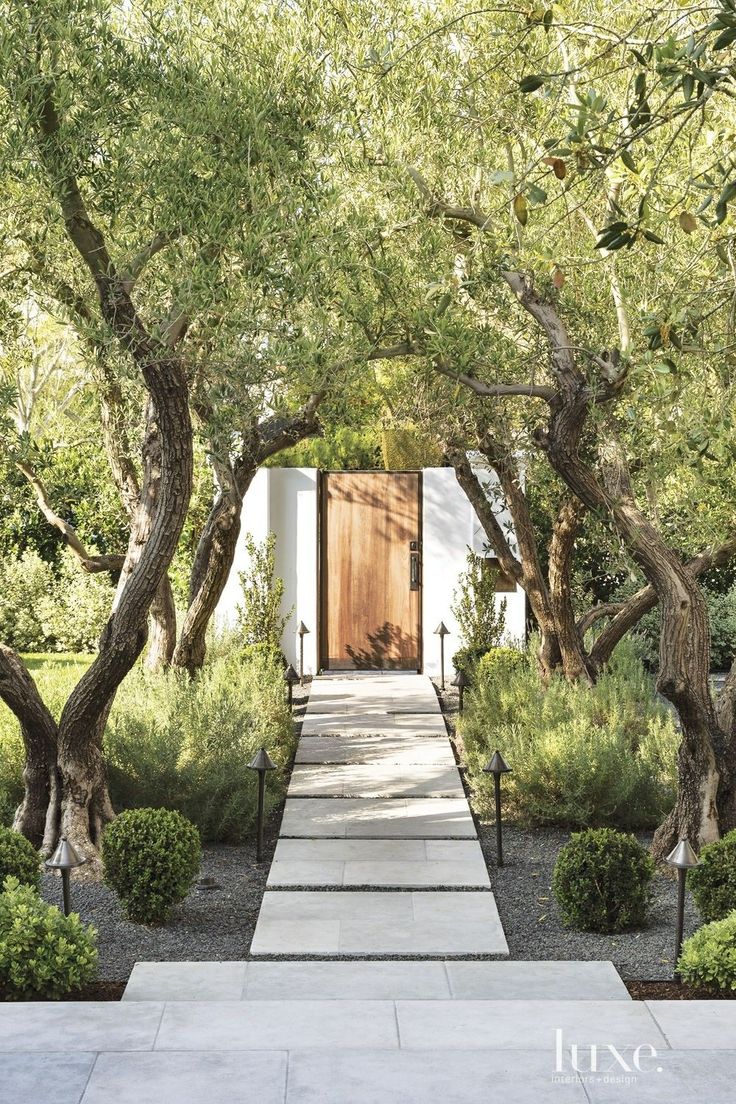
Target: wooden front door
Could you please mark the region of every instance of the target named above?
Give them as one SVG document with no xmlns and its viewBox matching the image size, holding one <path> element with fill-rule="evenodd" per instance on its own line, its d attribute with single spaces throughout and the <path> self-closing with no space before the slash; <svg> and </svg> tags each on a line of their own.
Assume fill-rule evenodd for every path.
<svg viewBox="0 0 736 1104">
<path fill-rule="evenodd" d="M 321 582 L 321 666 L 326 669 L 421 669 L 421 475 L 417 472 L 341 472 L 322 475 Z"/>
</svg>

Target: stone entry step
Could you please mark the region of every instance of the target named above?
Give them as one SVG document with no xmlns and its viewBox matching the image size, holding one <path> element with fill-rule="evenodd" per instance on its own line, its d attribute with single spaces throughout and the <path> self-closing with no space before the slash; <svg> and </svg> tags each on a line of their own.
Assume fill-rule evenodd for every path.
<svg viewBox="0 0 736 1104">
<path fill-rule="evenodd" d="M 392 713 L 441 714 L 439 702 L 429 679 L 423 676 L 386 676 L 376 675 L 372 677 L 340 679 L 314 679 L 311 685 L 307 713 Z"/>
<path fill-rule="evenodd" d="M 445 887 L 460 886 L 488 888 L 490 883 L 484 858 L 477 841 L 451 840 L 281 839 L 278 843 L 268 879 L 268 886 L 326 886 Z"/>
<path fill-rule="evenodd" d="M 508 954 L 508 948 L 493 896 L 490 892 L 466 891 L 407 892 L 277 891 L 265 892 L 251 948 L 251 955 L 347 955 L 353 957 L 369 955 L 423 955 L 435 957 L 464 956 L 475 954 Z"/>
<path fill-rule="evenodd" d="M 280 834 L 283 837 L 328 838 L 476 838 L 476 829 L 465 797 L 456 799 L 442 798 L 373 799 L 369 798 L 286 798 Z"/>
<path fill-rule="evenodd" d="M 288 791 L 289 797 L 361 797 L 365 798 L 386 797 L 439 797 L 464 798 L 464 792 L 456 766 L 439 767 L 415 766 L 403 770 L 395 765 L 379 764 L 347 764 L 341 765 L 301 764 L 294 766 Z"/>
<path fill-rule="evenodd" d="M 630 1000 L 629 995 L 614 966 L 610 961 L 572 962 L 464 961 L 384 961 L 351 961 L 144 962 L 135 965 L 122 1000 L 126 1001 L 354 1000 L 440 1000 L 457 999 L 490 1000 Z"/>
<path fill-rule="evenodd" d="M 389 735 L 405 735 L 416 738 L 425 737 L 447 737 L 447 731 L 443 717 L 439 714 L 405 714 L 370 712 L 335 712 L 323 714 L 308 712 L 303 723 L 302 736 L 325 735 L 348 737 L 360 734 Z"/>
<path fill-rule="evenodd" d="M 455 768 L 455 762 L 450 743 L 447 738 L 399 736 L 347 736 L 343 738 L 334 736 L 309 736 L 303 735 L 299 743 L 295 758 L 295 764 L 359 764 L 409 766 L 429 766 Z"/>
</svg>

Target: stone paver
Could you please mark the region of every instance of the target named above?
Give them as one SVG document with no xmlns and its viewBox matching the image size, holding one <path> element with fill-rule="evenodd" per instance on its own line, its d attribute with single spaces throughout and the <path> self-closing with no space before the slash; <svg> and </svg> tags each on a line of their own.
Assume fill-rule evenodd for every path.
<svg viewBox="0 0 736 1104">
<path fill-rule="evenodd" d="M 448 962 L 446 966 L 452 997 L 460 999 L 500 1000 L 537 1000 L 541 999 L 586 1001 L 591 1000 L 630 1000 L 628 992 L 618 972 L 610 961 L 509 961 L 487 962 Z"/>
<path fill-rule="evenodd" d="M 736 1084 L 736 1052 L 711 1051 L 659 1052 L 655 1058 L 646 1062 L 642 1071 L 635 1074 L 635 1086 L 622 1079 L 591 1078 L 585 1083 L 590 1104 L 692 1104 L 732 1104 L 736 1095 L 734 1088 Z M 694 1002 L 684 1001 L 679 1003 L 691 1006 Z"/>
<path fill-rule="evenodd" d="M 673 1048 L 684 1050 L 714 1050 L 723 1049 L 732 1050 L 736 1048 L 736 1001 L 702 1000 L 697 1002 L 687 1001 L 649 1001 L 646 1005 Z"/>
<path fill-rule="evenodd" d="M 246 962 L 140 962 L 135 965 L 122 998 L 127 1001 L 149 1000 L 154 992 L 158 994 L 157 1000 L 240 1000 L 245 982 Z"/>
<path fill-rule="evenodd" d="M 453 840 L 283 839 L 278 842 L 268 881 L 268 886 L 328 886 L 447 887 L 455 886 L 488 887 L 490 883 L 484 857 L 476 840 Z"/>
<path fill-rule="evenodd" d="M 287 1055 L 284 1051 L 272 1050 L 267 1052 L 223 1053 L 189 1052 L 132 1054 L 104 1054 L 98 1059 L 81 1104 L 257 1104 L 284 1104 L 287 1075 Z"/>
<path fill-rule="evenodd" d="M 356 956 L 368 954 L 422 954 L 435 956 L 509 953 L 492 893 L 483 892 L 319 892 L 268 891 L 265 895 L 251 949 L 253 955 L 349 954 Z"/>
<path fill-rule="evenodd" d="M 78 1104 L 87 1083 L 96 1055 L 92 1053 L 60 1054 L 41 1054 L 16 1053 L 4 1054 L 0 1060 L 0 1104 L 39 1104 L 53 1097 L 54 1104 Z"/>
<path fill-rule="evenodd" d="M 404 1051 L 395 1052 L 345 1051 L 332 1055 L 323 1051 L 293 1054 L 290 1061 L 287 1104 L 418 1104 L 542 1104 L 587 1104 L 585 1092 L 579 1081 L 568 1084 L 555 1084 L 552 1080 L 553 1063 L 550 1055 L 535 1053 L 512 1054 L 445 1050 L 432 1054 Z"/>
<path fill-rule="evenodd" d="M 255 1002 L 183 1002 L 167 1004 L 155 1045 L 156 1050 L 236 1051 L 323 1048 L 330 1050 L 355 1046 L 357 1039 L 364 1046 L 393 1050 L 399 1046 L 394 1003 L 390 1001 L 264 1000 Z"/>
<path fill-rule="evenodd" d="M 444 720 L 440 714 L 376 713 L 333 712 L 324 714 L 308 712 L 302 724 L 302 736 L 320 735 L 346 737 L 364 734 L 404 735 L 412 737 L 446 738 L 447 734 Z"/>
<path fill-rule="evenodd" d="M 310 798 L 287 799 L 280 832 L 283 837 L 334 838 L 476 838 L 476 831 L 465 797 L 457 799 L 433 798 L 394 799 Z"/>
<path fill-rule="evenodd" d="M 332 736 L 301 736 L 294 763 L 342 763 L 393 764 L 406 767 L 417 766 L 435 766 L 455 768 L 455 761 L 448 738 L 373 735 L 340 738 Z"/>
<path fill-rule="evenodd" d="M 444 767 L 424 767 L 417 765 L 401 769 L 392 764 L 296 764 L 293 770 L 289 788 L 289 797 L 360 797 L 364 798 L 387 797 L 439 797 L 464 798 L 464 791 L 455 765 Z"/>
<path fill-rule="evenodd" d="M 34 1052 L 49 1053 L 90 1052 L 100 1050 L 134 1051 L 151 1049 L 159 1027 L 164 1005 L 159 1002 L 139 1003 L 95 1002 L 35 1003 L 0 1003 L 0 1052 Z M 0 1059 L 1 1069 L 5 1059 Z"/>
<path fill-rule="evenodd" d="M 301 962 L 249 961 L 243 997 L 250 1000 L 271 999 L 393 1000 L 398 999 L 449 999 L 451 995 L 445 963 L 441 961 L 305 961 Z"/>
</svg>

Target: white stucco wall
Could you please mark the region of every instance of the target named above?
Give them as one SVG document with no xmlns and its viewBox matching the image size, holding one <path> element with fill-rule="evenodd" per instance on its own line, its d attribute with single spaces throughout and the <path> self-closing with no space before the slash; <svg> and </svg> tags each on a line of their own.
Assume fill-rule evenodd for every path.
<svg viewBox="0 0 736 1104">
<path fill-rule="evenodd" d="M 260 544 L 271 530 L 276 534 L 276 572 L 285 582 L 284 613 L 292 609 L 281 644 L 288 661 L 298 667 L 298 640 L 294 630 L 301 619 L 310 631 L 305 638 L 304 667 L 307 674 L 317 673 L 318 653 L 318 550 L 317 541 L 318 519 L 317 469 L 302 468 L 272 468 L 259 470 L 244 500 L 241 532 L 237 547 L 234 565 L 216 613 L 216 624 L 222 627 L 234 625 L 242 598 L 239 575 L 249 563 L 244 540 L 248 533 Z M 435 675 L 440 674 L 440 641 L 433 631 L 442 620 L 451 632 L 445 639 L 445 674 L 452 676 L 451 657 L 461 645 L 458 627 L 451 609 L 460 574 L 466 569 L 468 547 L 480 553 L 486 549 L 485 534 L 469 501 L 458 484 L 452 468 L 432 468 L 423 470 L 423 579 L 422 604 L 424 673 Z M 510 642 L 524 639 L 526 609 L 524 592 L 518 586 L 514 592 L 497 596 L 498 603 L 506 598 L 506 639 Z M 492 498 L 495 475 L 477 465 L 478 474 L 488 486 L 488 493 Z M 510 519 L 501 511 L 498 518 L 503 526 Z"/>
</svg>

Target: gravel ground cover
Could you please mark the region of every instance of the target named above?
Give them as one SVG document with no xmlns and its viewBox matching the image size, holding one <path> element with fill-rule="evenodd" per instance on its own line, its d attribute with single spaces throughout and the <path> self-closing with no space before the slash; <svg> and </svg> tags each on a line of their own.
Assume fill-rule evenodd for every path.
<svg viewBox="0 0 736 1104">
<path fill-rule="evenodd" d="M 653 892 L 648 925 L 645 929 L 613 935 L 602 935 L 573 931 L 564 927 L 551 891 L 552 872 L 557 855 L 569 838 L 569 831 L 558 827 L 524 828 L 514 824 L 504 825 L 504 868 L 496 868 L 495 824 L 478 823 L 478 831 L 512 958 L 528 960 L 612 960 L 624 979 L 671 980 L 674 964 L 674 936 L 676 916 L 677 882 L 665 872 L 658 870 L 652 883 Z M 455 725 L 458 703 L 457 691 L 448 685 L 444 693 L 435 679 L 435 686 L 458 758 L 462 762 L 462 752 L 455 742 Z M 685 915 L 685 937 L 693 933 L 701 922 L 691 897 L 687 893 Z M 650 845 L 653 833 L 640 833 L 637 838 L 646 846 Z"/>
<path fill-rule="evenodd" d="M 136 961 L 159 960 L 241 960 L 246 957 L 257 919 L 279 830 L 283 809 L 282 804 L 275 809 L 266 824 L 264 839 L 265 862 L 258 865 L 255 856 L 255 839 L 238 846 L 204 845 L 200 879 L 214 879 L 214 889 L 194 888 L 183 902 L 174 909 L 170 920 L 163 928 L 138 925 L 126 920 L 116 895 L 100 882 L 72 879 L 72 906 L 85 923 L 92 923 L 98 930 L 99 976 L 103 982 L 126 981 Z M 61 904 L 61 883 L 58 875 L 47 873 L 42 876 L 42 895 L 53 904 Z M 309 688 L 294 687 L 294 721 L 299 735 L 306 708 Z"/>
</svg>

